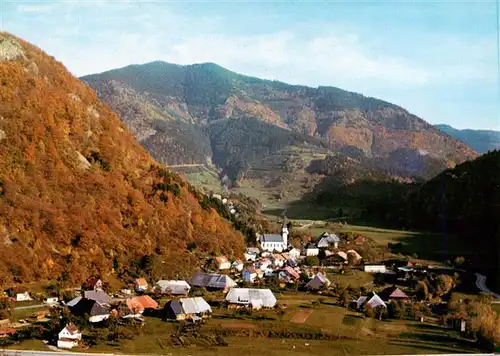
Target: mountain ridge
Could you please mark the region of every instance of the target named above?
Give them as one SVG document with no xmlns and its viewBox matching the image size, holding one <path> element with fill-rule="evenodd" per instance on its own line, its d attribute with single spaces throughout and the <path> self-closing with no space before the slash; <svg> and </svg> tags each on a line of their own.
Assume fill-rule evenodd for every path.
<svg viewBox="0 0 500 356">
<path fill-rule="evenodd" d="M 477 152 L 481 153 L 485 153 L 492 150 L 500 149 L 500 131 L 493 130 L 477 129 L 457 129 L 449 125 L 439 124 L 434 126 L 451 136 L 469 145 L 474 148 Z"/>
<path fill-rule="evenodd" d="M 167 165 L 185 163 L 204 164 L 208 161 L 215 163 L 221 177 L 227 177 L 238 186 L 248 173 L 269 155 L 280 155 L 281 146 L 272 146 L 273 135 L 279 135 L 297 153 L 295 148 L 304 147 L 296 134 L 306 135 L 313 146 L 326 156 L 356 152 L 355 158 L 361 155 L 364 163 L 390 175 L 395 173 L 402 178 L 430 178 L 439 171 L 435 168 L 444 169 L 476 157 L 477 153 L 464 143 L 455 139 L 399 106 L 384 101 L 334 87 L 319 86 L 315 88 L 256 78 L 235 73 L 218 65 L 208 63 L 183 66 L 160 61 L 138 65 L 133 65 L 81 78 L 97 92 L 99 97 L 116 111 L 140 141 L 157 158 Z M 213 150 L 224 140 L 244 144 L 251 142 L 260 154 L 251 159 L 243 154 L 246 150 L 225 145 L 223 150 Z M 238 122 L 215 143 L 213 131 L 224 120 Z M 248 137 L 241 136 L 242 127 L 258 127 L 250 120 L 257 120 L 269 128 L 247 132 Z M 273 177 L 253 181 L 265 186 L 281 178 L 276 171 Z M 300 167 L 297 175 L 302 180 L 317 180 Z M 185 127 L 184 131 L 175 129 L 170 132 L 168 128 L 174 122 Z M 198 152 L 194 155 L 180 157 L 171 152 Z M 303 161 L 298 167 L 308 164 L 309 158 L 300 153 L 298 157 Z M 161 120 L 166 129 L 161 132 L 155 128 Z M 239 135 L 242 140 L 232 140 Z M 272 127 L 284 130 L 279 132 Z"/>
</svg>

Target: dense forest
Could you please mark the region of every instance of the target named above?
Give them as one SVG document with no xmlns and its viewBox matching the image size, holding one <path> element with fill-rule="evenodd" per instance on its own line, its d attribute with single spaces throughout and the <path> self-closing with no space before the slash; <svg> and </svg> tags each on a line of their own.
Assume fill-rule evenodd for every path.
<svg viewBox="0 0 500 356">
<path fill-rule="evenodd" d="M 0 285 L 50 279 L 65 284 L 77 283 L 96 273 L 104 276 L 114 273 L 122 273 L 143 256 L 154 256 L 156 263 L 153 267 L 155 275 L 167 277 L 186 276 L 198 266 L 201 257 L 211 253 L 223 253 L 229 256 L 241 256 L 244 246 L 244 237 L 217 213 L 217 207 L 178 176 L 161 167 L 134 138 L 132 134 L 114 113 L 99 101 L 92 90 L 69 73 L 63 66 L 37 48 L 7 33 L 0 34 L 0 167 Z"/>
<path fill-rule="evenodd" d="M 500 243 L 499 219 L 500 213 L 500 180 L 498 174 L 500 170 L 500 151 L 492 151 L 481 156 L 475 160 L 466 162 L 452 169 L 447 169 L 435 177 L 423 183 L 414 183 L 410 184 L 389 179 L 368 180 L 360 179 L 347 184 L 343 181 L 335 180 L 331 177 L 326 178 L 317 188 L 311 198 L 320 205 L 345 206 L 355 208 L 362 220 L 382 225 L 398 228 L 456 234 L 472 247 L 478 249 L 478 259 L 475 263 L 483 270 L 491 273 L 499 267 Z M 491 260 L 481 260 L 485 255 Z"/>
</svg>

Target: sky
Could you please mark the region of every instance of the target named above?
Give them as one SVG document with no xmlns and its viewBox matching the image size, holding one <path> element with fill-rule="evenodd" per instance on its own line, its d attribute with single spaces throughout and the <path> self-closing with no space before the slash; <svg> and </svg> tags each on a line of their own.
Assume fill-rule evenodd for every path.
<svg viewBox="0 0 500 356">
<path fill-rule="evenodd" d="M 0 28 L 33 43 L 63 63 L 76 76 L 101 72 L 115 68 L 159 60 L 181 64 L 212 62 L 242 74 L 310 86 L 333 86 L 392 102 L 433 124 L 444 123 L 458 128 L 491 129 L 500 130 L 500 83 L 499 66 L 497 0 L 481 1 L 325 1 L 173 1 L 119 0 L 41 1 L 0 0 Z"/>
</svg>

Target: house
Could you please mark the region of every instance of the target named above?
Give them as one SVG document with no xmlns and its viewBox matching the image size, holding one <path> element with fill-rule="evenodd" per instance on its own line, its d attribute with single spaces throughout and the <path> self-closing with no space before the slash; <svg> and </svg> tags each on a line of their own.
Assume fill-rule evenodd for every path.
<svg viewBox="0 0 500 356">
<path fill-rule="evenodd" d="M 366 239 L 364 236 L 360 235 L 359 235 L 354 239 L 354 243 L 359 245 L 360 244 L 361 244 L 365 243 Z"/>
<path fill-rule="evenodd" d="M 211 273 L 197 272 L 192 278 L 190 282 L 192 286 L 200 287 L 210 289 L 221 289 L 227 292 L 231 288 L 237 286 L 236 282 L 228 276 L 223 274 L 215 274 Z"/>
<path fill-rule="evenodd" d="M 308 256 L 318 256 L 319 252 L 319 249 L 314 243 L 310 243 L 306 245 L 305 250 L 305 255 Z"/>
<path fill-rule="evenodd" d="M 111 298 L 108 294 L 101 290 L 91 290 L 89 291 L 84 291 L 83 294 L 83 298 L 100 302 L 102 304 L 110 304 L 111 302 Z"/>
<path fill-rule="evenodd" d="M 203 318 L 209 317 L 212 311 L 210 305 L 201 297 L 195 297 L 193 298 L 183 298 L 176 300 L 172 300 L 167 303 L 164 308 L 165 318 L 168 320 L 172 320 L 183 321 L 181 320 L 199 321 Z"/>
<path fill-rule="evenodd" d="M 82 286 L 82 290 L 102 290 L 103 288 L 103 284 L 102 280 L 97 277 L 93 276 L 87 279 Z"/>
<path fill-rule="evenodd" d="M 191 287 L 186 281 L 182 280 L 159 280 L 155 286 L 155 291 L 163 294 L 176 295 L 188 295 Z"/>
<path fill-rule="evenodd" d="M 148 282 L 143 278 L 136 278 L 134 281 L 134 287 L 136 292 L 138 293 L 142 293 L 146 291 L 148 287 Z"/>
<path fill-rule="evenodd" d="M 386 273 L 386 266 L 384 265 L 372 265 L 374 264 L 369 265 L 365 264 L 364 267 L 364 271 L 368 273 Z"/>
<path fill-rule="evenodd" d="M 110 308 L 108 304 L 102 303 L 98 301 L 84 298 L 81 298 L 77 303 L 70 307 L 70 311 L 77 316 L 83 316 L 88 315 L 89 319 L 89 322 L 94 323 L 100 322 L 109 318 L 110 312 Z"/>
<path fill-rule="evenodd" d="M 20 302 L 23 301 L 31 301 L 32 299 L 28 292 L 23 292 L 25 293 L 17 293 L 16 296 L 16 301 Z"/>
<path fill-rule="evenodd" d="M 271 252 L 276 251 L 281 252 L 287 249 L 288 245 L 288 237 L 289 231 L 284 221 L 281 234 L 262 234 L 258 237 L 258 241 L 260 244 L 263 250 Z"/>
<path fill-rule="evenodd" d="M 256 267 L 262 270 L 264 270 L 270 266 L 272 265 L 272 261 L 268 258 L 261 258 L 261 259 L 255 262 L 254 265 Z"/>
<path fill-rule="evenodd" d="M 77 346 L 80 341 L 81 341 L 82 337 L 82 333 L 78 329 L 73 323 L 69 323 L 59 332 L 58 336 L 57 347 L 59 348 L 70 349 Z"/>
<path fill-rule="evenodd" d="M 155 309 L 158 307 L 158 303 L 149 296 L 145 295 L 127 299 L 120 304 L 118 310 L 120 314 L 124 318 L 136 318 L 141 316 L 146 309 Z"/>
<path fill-rule="evenodd" d="M 402 290 L 395 286 L 391 286 L 391 287 L 386 288 L 379 293 L 380 298 L 384 301 L 386 302 L 395 301 L 402 301 L 407 302 L 409 298 Z"/>
<path fill-rule="evenodd" d="M 362 258 L 357 251 L 351 249 L 347 251 L 347 257 L 352 256 L 354 263 L 358 263 Z"/>
<path fill-rule="evenodd" d="M 279 271 L 279 272 L 278 276 L 281 281 L 289 282 L 293 282 L 297 281 L 300 277 L 299 273 L 296 270 L 289 266 L 288 266 Z"/>
<path fill-rule="evenodd" d="M 58 303 L 59 299 L 58 297 L 48 297 L 44 299 L 43 302 L 45 304 L 53 305 Z"/>
<path fill-rule="evenodd" d="M 243 270 L 244 266 L 243 262 L 240 260 L 235 260 L 231 265 L 232 268 L 239 272 L 241 272 Z"/>
<path fill-rule="evenodd" d="M 226 296 L 226 300 L 231 304 L 247 306 L 251 307 L 253 309 L 272 308 L 276 305 L 277 301 L 275 297 L 270 289 L 260 289 L 238 288 L 232 288 Z"/>
<path fill-rule="evenodd" d="M 227 258 L 226 256 L 219 256 L 215 258 L 217 269 L 222 270 L 226 270 L 231 268 L 231 264 Z"/>
<path fill-rule="evenodd" d="M 305 287 L 310 290 L 321 290 L 326 288 L 330 286 L 331 282 L 329 281 L 327 277 L 320 272 L 318 272 L 315 277 L 310 280 L 306 285 Z"/>
<path fill-rule="evenodd" d="M 250 283 L 254 283 L 257 278 L 259 277 L 259 273 L 258 272 L 262 273 L 261 271 L 256 268 L 252 266 L 253 267 L 249 267 L 243 271 L 242 276 L 244 281 Z"/>
<path fill-rule="evenodd" d="M 315 244 L 318 248 L 328 248 L 331 246 L 334 248 L 338 248 L 338 245 L 340 241 L 340 239 L 337 235 L 332 233 L 325 232 L 322 234 L 316 239 Z"/>
<path fill-rule="evenodd" d="M 357 310 L 360 310 L 366 305 L 372 308 L 375 308 L 380 306 L 387 307 L 384 301 L 374 292 L 369 292 L 366 296 L 362 296 L 360 297 L 355 301 Z"/>
<path fill-rule="evenodd" d="M 288 251 L 290 258 L 295 259 L 295 260 L 300 257 L 301 253 L 301 251 L 295 247 Z"/>
<path fill-rule="evenodd" d="M 248 261 L 255 261 L 259 255 L 260 254 L 260 250 L 257 248 L 252 247 L 248 247 L 245 252 L 244 255 L 245 260 Z"/>
<path fill-rule="evenodd" d="M 14 328 L 6 328 L 2 327 L 1 329 L 0 327 L 0 339 L 7 338 L 11 336 L 16 334 L 17 330 Z"/>
<path fill-rule="evenodd" d="M 270 259 L 271 259 L 273 266 L 278 267 L 283 267 L 286 261 L 286 259 L 280 254 L 272 254 Z"/>
</svg>

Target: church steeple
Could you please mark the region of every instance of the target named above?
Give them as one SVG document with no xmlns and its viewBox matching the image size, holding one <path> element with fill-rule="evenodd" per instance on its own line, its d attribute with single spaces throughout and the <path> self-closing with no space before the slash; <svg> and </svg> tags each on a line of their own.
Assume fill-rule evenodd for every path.
<svg viewBox="0 0 500 356">
<path fill-rule="evenodd" d="M 283 245 L 283 249 L 287 249 L 288 245 L 288 235 L 289 233 L 287 225 L 288 225 L 288 220 L 285 214 L 286 214 L 286 210 L 284 210 L 283 213 L 283 220 L 282 231 Z"/>
</svg>

